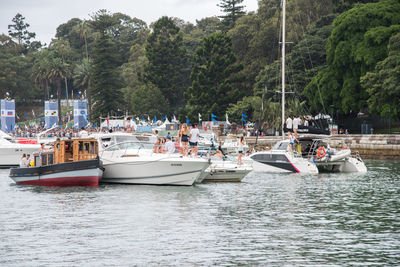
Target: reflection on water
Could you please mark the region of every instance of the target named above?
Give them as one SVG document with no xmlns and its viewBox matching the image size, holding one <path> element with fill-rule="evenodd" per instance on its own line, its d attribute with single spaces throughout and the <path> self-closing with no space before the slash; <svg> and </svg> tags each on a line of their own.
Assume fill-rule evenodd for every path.
<svg viewBox="0 0 400 267">
<path fill-rule="evenodd" d="M 250 173 L 241 183 L 210 183 L 189 187 L 159 186 L 102 185 L 98 187 L 73 187 L 69 188 L 22 186 L 13 184 L 7 176 L 9 170 L 0 170 L 0 266 L 57 266 L 61 266 L 188 265 L 357 265 L 361 264 L 378 265 L 400 265 L 400 164 L 391 162 L 368 162 L 368 174 L 330 174 L 310 175 Z"/>
</svg>

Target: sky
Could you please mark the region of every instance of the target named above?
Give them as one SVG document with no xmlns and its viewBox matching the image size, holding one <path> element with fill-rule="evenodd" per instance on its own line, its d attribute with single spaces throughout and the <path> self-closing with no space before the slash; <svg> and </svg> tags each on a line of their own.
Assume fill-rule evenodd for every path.
<svg viewBox="0 0 400 267">
<path fill-rule="evenodd" d="M 37 33 L 35 40 L 44 42 L 48 44 L 55 35 L 56 29 L 60 24 L 65 23 L 72 18 L 89 19 L 92 14 L 101 9 L 105 9 L 113 13 L 119 12 L 145 21 L 148 25 L 163 16 L 176 17 L 195 24 L 197 20 L 207 17 L 222 15 L 219 6 L 220 0 L 0 0 L 0 33 L 8 34 L 8 26 L 17 13 L 22 14 L 25 18 L 25 22 L 30 24 L 29 31 Z M 258 0 L 244 0 L 242 4 L 247 12 L 257 10 L 257 4 Z"/>
</svg>

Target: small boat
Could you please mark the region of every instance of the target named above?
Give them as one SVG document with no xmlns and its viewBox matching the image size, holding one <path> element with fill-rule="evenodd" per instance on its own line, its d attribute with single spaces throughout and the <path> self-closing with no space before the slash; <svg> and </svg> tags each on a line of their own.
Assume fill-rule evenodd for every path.
<svg viewBox="0 0 400 267">
<path fill-rule="evenodd" d="M 9 175 L 12 180 L 18 184 L 31 185 L 54 186 L 97 186 L 103 174 L 103 169 L 98 154 L 98 143 L 96 139 L 69 139 L 65 140 L 57 140 L 54 144 L 53 149 L 33 153 L 33 167 L 12 168 Z"/>
<path fill-rule="evenodd" d="M 201 175 L 196 181 L 197 183 L 206 182 L 239 182 L 249 173 L 254 169 L 251 166 L 246 164 L 239 165 L 235 162 L 231 161 L 223 161 L 220 160 L 216 161 L 212 161 L 211 166 L 205 170 L 204 174 Z"/>
</svg>

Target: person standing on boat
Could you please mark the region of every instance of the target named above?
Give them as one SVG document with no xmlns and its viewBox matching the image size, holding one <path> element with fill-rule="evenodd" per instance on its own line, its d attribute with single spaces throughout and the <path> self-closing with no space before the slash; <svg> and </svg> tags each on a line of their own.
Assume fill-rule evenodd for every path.
<svg viewBox="0 0 400 267">
<path fill-rule="evenodd" d="M 244 137 L 242 136 L 239 141 L 238 146 L 238 165 L 242 165 L 242 161 L 243 151 L 244 151 L 243 147 L 245 143 L 244 141 Z"/>
<path fill-rule="evenodd" d="M 181 136 L 182 152 L 183 156 L 188 156 L 188 144 L 189 140 L 188 135 L 189 135 L 189 131 L 188 127 L 186 123 L 185 122 L 182 126 L 181 130 L 179 134 L 180 138 Z"/>
<path fill-rule="evenodd" d="M 293 132 L 293 121 L 290 115 L 289 115 L 286 121 L 286 125 L 288 136 L 289 139 L 290 137 Z"/>
<path fill-rule="evenodd" d="M 296 140 L 299 136 L 298 134 L 298 130 L 299 124 L 300 126 L 302 124 L 302 120 L 301 122 L 300 116 L 296 116 L 293 120 L 293 130 Z"/>
<path fill-rule="evenodd" d="M 200 133 L 197 127 L 197 124 L 194 124 L 192 129 L 190 130 L 189 139 L 189 143 L 191 148 L 193 147 L 192 153 L 193 152 L 195 157 L 197 157 L 197 153 L 198 151 L 197 147 L 199 138 L 200 137 Z"/>
</svg>

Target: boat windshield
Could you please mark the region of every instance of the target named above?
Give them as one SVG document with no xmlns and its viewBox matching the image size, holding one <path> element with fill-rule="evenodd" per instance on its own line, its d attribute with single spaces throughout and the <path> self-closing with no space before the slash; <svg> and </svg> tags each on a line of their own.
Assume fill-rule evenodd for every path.
<svg viewBox="0 0 400 267">
<path fill-rule="evenodd" d="M 149 143 L 139 142 L 122 142 L 108 147 L 104 150 L 107 151 L 125 150 L 134 149 L 153 149 L 153 144 Z"/>
<path fill-rule="evenodd" d="M 288 146 L 288 142 L 286 141 L 282 141 L 277 143 L 272 147 L 272 150 L 282 150 L 286 151 Z"/>
</svg>

